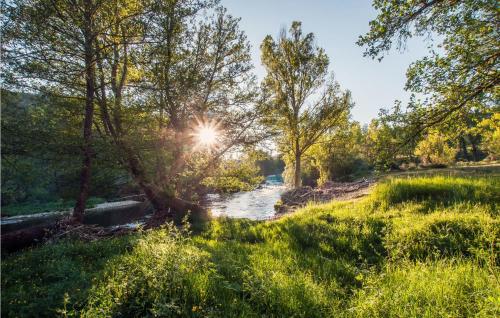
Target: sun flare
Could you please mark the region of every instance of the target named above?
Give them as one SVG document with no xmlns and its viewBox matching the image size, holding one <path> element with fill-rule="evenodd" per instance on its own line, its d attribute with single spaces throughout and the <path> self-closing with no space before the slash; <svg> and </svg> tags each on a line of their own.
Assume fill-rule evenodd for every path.
<svg viewBox="0 0 500 318">
<path fill-rule="evenodd" d="M 210 123 L 203 123 L 205 124 L 200 124 L 195 130 L 194 136 L 197 141 L 198 145 L 205 147 L 213 147 L 216 143 L 218 139 L 219 135 L 219 131 L 217 129 L 216 125 L 214 125 Z"/>
</svg>

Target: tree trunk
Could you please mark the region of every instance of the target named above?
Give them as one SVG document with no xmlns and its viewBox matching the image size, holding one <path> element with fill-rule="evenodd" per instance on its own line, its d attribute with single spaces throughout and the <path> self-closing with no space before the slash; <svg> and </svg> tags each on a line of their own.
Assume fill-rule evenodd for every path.
<svg viewBox="0 0 500 318">
<path fill-rule="evenodd" d="M 469 134 L 469 138 L 472 148 L 472 153 L 473 161 L 479 161 L 480 157 L 479 148 L 478 150 L 476 139 L 474 136 L 470 135 Z"/>
<path fill-rule="evenodd" d="M 95 71 L 94 51 L 93 47 L 92 6 L 91 0 L 85 0 L 85 23 L 84 30 L 85 70 L 86 89 L 85 110 L 85 115 L 83 125 L 83 135 L 84 139 L 83 146 L 83 164 L 80 176 L 80 189 L 73 213 L 73 219 L 77 222 L 82 222 L 88 196 L 91 173 L 91 166 L 93 153 L 92 146 L 92 130 L 94 107 Z"/>
<path fill-rule="evenodd" d="M 460 146 L 462 150 L 462 155 L 464 159 L 468 161 L 469 160 L 469 156 L 467 148 L 466 140 L 462 137 L 461 136 L 459 140 L 460 142 Z"/>
<path fill-rule="evenodd" d="M 205 215 L 206 213 L 205 209 L 198 205 L 181 199 L 168 194 L 153 184 L 146 182 L 145 174 L 138 159 L 134 155 L 131 150 L 127 148 L 122 144 L 122 149 L 124 149 L 127 155 L 127 161 L 130 172 L 147 197 L 154 209 L 154 218 L 159 219 L 163 219 L 167 217 L 173 217 L 175 213 L 176 215 L 183 214 L 190 212 L 199 215 Z"/>
<path fill-rule="evenodd" d="M 294 186 L 295 188 L 299 188 L 301 185 L 301 157 L 299 149 L 299 142 L 300 141 L 296 140 L 295 145 L 295 160 L 294 179 Z"/>
</svg>

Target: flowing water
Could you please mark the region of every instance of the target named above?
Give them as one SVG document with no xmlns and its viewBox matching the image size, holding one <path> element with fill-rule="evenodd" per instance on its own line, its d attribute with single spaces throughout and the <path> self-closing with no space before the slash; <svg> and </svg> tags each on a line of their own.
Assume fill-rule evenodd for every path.
<svg viewBox="0 0 500 318">
<path fill-rule="evenodd" d="M 249 191 L 240 192 L 232 194 L 207 194 L 208 205 L 213 216 L 225 216 L 233 218 L 247 218 L 257 220 L 267 219 L 275 216 L 274 204 L 280 199 L 280 195 L 287 189 L 283 182 L 281 175 L 271 175 L 266 177 L 266 181 L 256 189 Z"/>
<path fill-rule="evenodd" d="M 256 189 L 251 191 L 240 192 L 232 194 L 208 194 L 207 199 L 208 207 L 214 216 L 225 216 L 235 218 L 247 218 L 257 220 L 268 219 L 275 215 L 274 205 L 280 199 L 280 195 L 286 190 L 281 175 L 272 175 L 266 177 L 266 181 Z M 136 227 L 145 222 L 146 218 L 150 216 L 152 210 L 151 206 L 146 202 L 132 201 L 109 202 L 99 204 L 94 208 L 85 210 L 84 224 L 96 224 L 106 227 Z M 52 223 L 71 213 L 71 211 L 61 211 L 11 217 L 4 217 L 0 219 L 1 231 L 5 233 L 25 228 L 32 226 Z"/>
</svg>

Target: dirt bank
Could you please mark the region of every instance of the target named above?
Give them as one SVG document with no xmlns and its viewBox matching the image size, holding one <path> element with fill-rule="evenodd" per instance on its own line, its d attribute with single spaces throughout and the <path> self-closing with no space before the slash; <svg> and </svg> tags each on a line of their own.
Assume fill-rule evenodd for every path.
<svg viewBox="0 0 500 318">
<path fill-rule="evenodd" d="M 328 202 L 332 200 L 348 200 L 364 196 L 369 192 L 369 188 L 375 183 L 375 179 L 369 178 L 371 179 L 364 179 L 353 182 L 328 182 L 321 186 L 316 188 L 314 188 L 307 186 L 290 190 L 282 194 L 281 199 L 281 203 L 276 206 L 277 213 L 281 214 L 291 212 L 298 208 L 304 206 L 309 202 L 315 202 L 317 203 Z"/>
</svg>

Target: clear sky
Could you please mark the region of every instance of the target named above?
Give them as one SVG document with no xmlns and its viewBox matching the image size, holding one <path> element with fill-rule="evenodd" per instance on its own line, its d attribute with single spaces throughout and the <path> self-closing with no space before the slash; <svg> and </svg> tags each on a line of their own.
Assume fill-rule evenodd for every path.
<svg viewBox="0 0 500 318">
<path fill-rule="evenodd" d="M 303 32 L 313 32 L 316 36 L 317 45 L 325 49 L 330 59 L 330 69 L 335 75 L 342 87 L 351 90 L 355 104 L 353 111 L 353 119 L 363 123 L 367 123 L 378 114 L 378 109 L 391 107 L 396 99 L 406 102 L 410 94 L 404 90 L 406 70 L 410 63 L 425 55 L 427 51 L 425 42 L 421 39 L 415 39 L 409 42 L 404 52 L 393 50 L 380 62 L 367 57 L 363 57 L 363 49 L 355 44 L 359 35 L 366 33 L 369 29 L 368 22 L 376 16 L 376 12 L 371 6 L 371 0 L 221 0 L 223 4 L 233 16 L 241 17 L 240 28 L 245 31 L 252 46 L 252 56 L 255 66 L 255 71 L 259 79 L 263 78 L 265 71 L 260 62 L 259 45 L 267 34 L 276 37 L 282 27 L 289 27 L 294 20 L 302 21 Z"/>
</svg>

